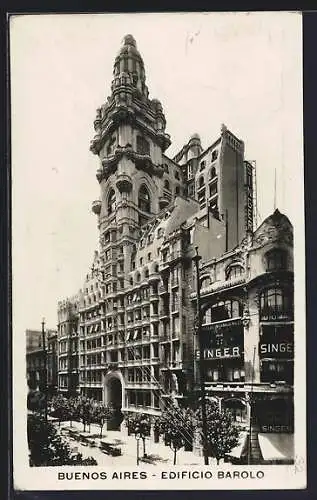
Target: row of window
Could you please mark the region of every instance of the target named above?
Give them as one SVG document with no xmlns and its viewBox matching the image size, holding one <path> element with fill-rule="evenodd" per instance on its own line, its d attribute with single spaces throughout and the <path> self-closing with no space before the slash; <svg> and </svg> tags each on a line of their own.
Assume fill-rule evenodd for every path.
<svg viewBox="0 0 317 500">
<path fill-rule="evenodd" d="M 152 405 L 152 401 L 151 397 L 152 393 L 149 391 L 133 390 L 129 389 L 131 390 L 127 390 L 127 401 L 128 405 L 134 406 L 147 407 L 151 407 Z M 153 394 L 153 407 L 158 409 L 160 407 L 159 402 L 159 397 L 157 394 Z"/>
<path fill-rule="evenodd" d="M 278 319 L 282 316 L 292 318 L 293 314 L 293 294 L 286 288 L 276 286 L 263 290 L 260 295 L 260 319 L 263 320 Z M 243 306 L 238 300 L 227 300 L 218 302 L 210 306 L 204 313 L 203 324 L 208 324 L 232 318 L 242 317 L 243 313 Z"/>
</svg>

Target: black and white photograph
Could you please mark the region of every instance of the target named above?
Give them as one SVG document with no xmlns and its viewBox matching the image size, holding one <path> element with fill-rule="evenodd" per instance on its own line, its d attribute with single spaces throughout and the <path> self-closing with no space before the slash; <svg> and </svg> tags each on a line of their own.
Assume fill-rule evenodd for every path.
<svg viewBox="0 0 317 500">
<path fill-rule="evenodd" d="M 302 68 L 302 17 L 298 12 L 206 13 L 12 15 L 10 19 L 10 73 L 12 172 L 13 448 L 14 487 L 21 490 L 112 489 L 298 489 L 306 487 L 305 275 Z"/>
</svg>

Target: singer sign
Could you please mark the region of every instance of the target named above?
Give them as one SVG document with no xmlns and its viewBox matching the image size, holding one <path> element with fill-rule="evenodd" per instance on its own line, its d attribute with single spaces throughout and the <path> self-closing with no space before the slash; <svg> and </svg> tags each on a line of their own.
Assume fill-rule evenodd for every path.
<svg viewBox="0 0 317 500">
<path fill-rule="evenodd" d="M 236 358 L 240 358 L 242 353 L 241 352 L 240 346 L 234 346 L 234 347 L 212 348 L 208 348 L 204 349 L 203 354 L 203 356 L 205 360 L 212 359 L 217 359 Z M 200 359 L 200 355 L 199 351 L 196 351 L 196 359 Z"/>
<path fill-rule="evenodd" d="M 261 342 L 259 348 L 260 346 L 260 357 L 286 358 L 292 358 L 293 356 L 294 347 L 292 342 Z"/>
</svg>

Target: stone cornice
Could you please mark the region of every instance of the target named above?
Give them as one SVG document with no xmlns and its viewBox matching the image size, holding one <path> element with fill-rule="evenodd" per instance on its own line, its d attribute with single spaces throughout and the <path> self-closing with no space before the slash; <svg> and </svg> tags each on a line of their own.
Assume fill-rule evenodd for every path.
<svg viewBox="0 0 317 500">
<path fill-rule="evenodd" d="M 107 137 L 122 123 L 127 123 L 138 126 L 156 142 L 165 151 L 171 142 L 170 137 L 165 131 L 166 120 L 163 112 L 160 108 L 154 109 L 150 101 L 143 102 L 135 99 L 130 95 L 130 99 L 127 97 L 130 91 L 125 93 L 124 99 L 120 99 L 112 100 L 111 104 L 105 108 L 103 116 L 100 109 L 97 110 L 97 115 L 94 124 L 96 134 L 91 142 L 90 149 L 94 154 L 99 154 Z M 161 123 L 161 128 L 158 124 L 159 120 Z M 123 90 L 128 91 L 125 88 Z"/>
<path fill-rule="evenodd" d="M 150 156 L 137 153 L 133 150 L 131 146 L 120 147 L 119 145 L 114 152 L 114 154 L 102 160 L 102 168 L 97 170 L 97 178 L 100 183 L 102 179 L 107 179 L 111 174 L 115 172 L 119 161 L 124 157 L 132 161 L 137 169 L 141 169 L 147 172 L 152 175 L 155 175 L 162 178 L 164 172 L 163 167 L 154 165 Z"/>
</svg>

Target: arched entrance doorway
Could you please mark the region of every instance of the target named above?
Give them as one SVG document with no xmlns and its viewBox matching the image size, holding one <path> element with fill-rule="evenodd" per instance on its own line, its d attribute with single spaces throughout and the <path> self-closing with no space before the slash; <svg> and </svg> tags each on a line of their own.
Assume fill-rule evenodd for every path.
<svg viewBox="0 0 317 500">
<path fill-rule="evenodd" d="M 105 376 L 105 403 L 110 406 L 114 409 L 114 413 L 112 418 L 108 420 L 107 425 L 107 430 L 120 430 L 121 425 L 123 418 L 122 410 L 123 393 L 121 377 L 119 374 L 110 373 Z"/>
</svg>

